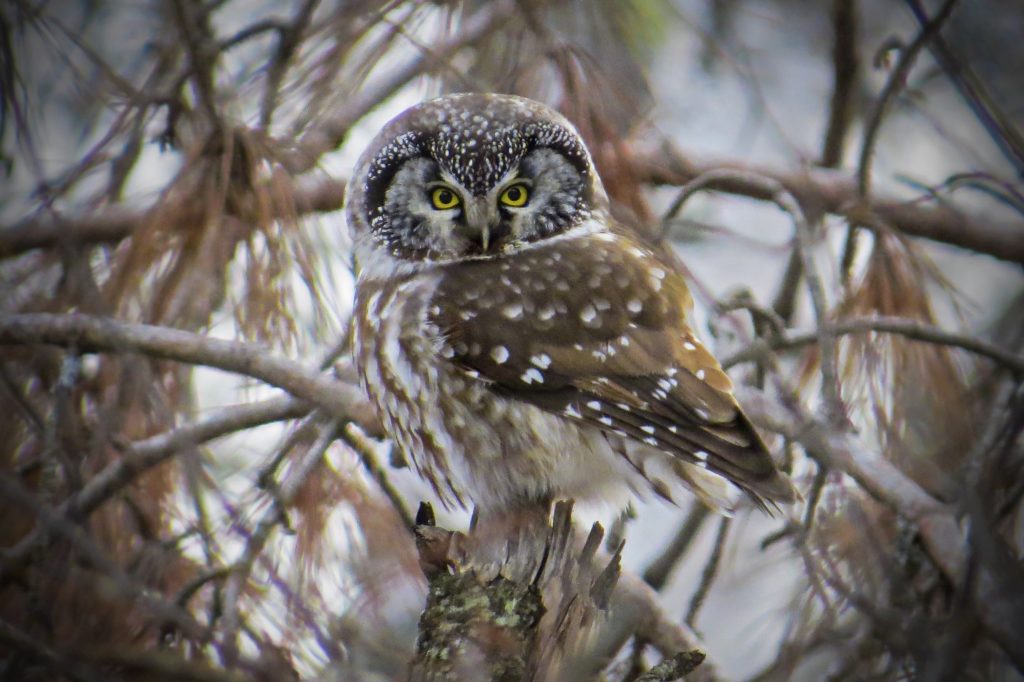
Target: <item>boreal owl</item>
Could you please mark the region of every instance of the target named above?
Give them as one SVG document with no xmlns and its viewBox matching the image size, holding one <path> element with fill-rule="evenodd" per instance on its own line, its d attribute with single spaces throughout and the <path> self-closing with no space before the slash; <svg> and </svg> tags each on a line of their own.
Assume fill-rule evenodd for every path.
<svg viewBox="0 0 1024 682">
<path fill-rule="evenodd" d="M 582 139 L 567 119 L 538 102 L 514 96 L 467 94 L 441 97 L 410 108 L 386 125 L 361 157 L 348 189 L 347 218 L 353 233 L 357 270 L 353 350 L 361 380 L 387 431 L 445 502 L 491 510 L 511 509 L 561 498 L 604 499 L 619 489 L 652 490 L 669 499 L 682 484 L 713 504 L 726 497 L 727 480 L 759 503 L 792 501 L 796 493 L 733 398 L 731 381 L 694 333 L 687 319 L 692 300 L 677 264 L 611 217 L 608 199 Z"/>
</svg>

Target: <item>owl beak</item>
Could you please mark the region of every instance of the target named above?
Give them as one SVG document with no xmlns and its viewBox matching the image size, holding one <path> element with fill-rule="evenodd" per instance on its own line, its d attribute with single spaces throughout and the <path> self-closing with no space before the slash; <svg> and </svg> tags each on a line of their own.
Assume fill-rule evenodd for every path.
<svg viewBox="0 0 1024 682">
<path fill-rule="evenodd" d="M 487 252 L 500 236 L 499 224 L 501 216 L 493 207 L 486 197 L 476 197 L 467 203 L 466 209 L 465 238 L 480 245 L 481 252 Z"/>
</svg>

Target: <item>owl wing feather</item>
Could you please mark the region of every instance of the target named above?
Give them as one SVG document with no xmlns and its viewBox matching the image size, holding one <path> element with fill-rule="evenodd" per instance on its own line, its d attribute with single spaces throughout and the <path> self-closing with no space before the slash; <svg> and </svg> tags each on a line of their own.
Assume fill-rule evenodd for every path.
<svg viewBox="0 0 1024 682">
<path fill-rule="evenodd" d="M 791 502 L 796 495 L 788 479 L 775 468 L 768 450 L 733 398 L 731 381 L 714 358 L 694 336 L 686 318 L 691 304 L 686 284 L 675 268 L 626 235 L 601 233 L 578 240 L 557 241 L 500 259 L 463 263 L 445 273 L 434 298 L 433 321 L 447 342 L 442 355 L 487 383 L 491 390 L 562 416 L 654 447 L 727 478 L 764 506 L 764 501 Z"/>
</svg>

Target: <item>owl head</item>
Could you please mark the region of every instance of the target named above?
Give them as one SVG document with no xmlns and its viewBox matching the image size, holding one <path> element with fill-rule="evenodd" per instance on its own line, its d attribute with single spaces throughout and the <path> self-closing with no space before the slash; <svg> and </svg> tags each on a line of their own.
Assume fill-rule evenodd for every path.
<svg viewBox="0 0 1024 682">
<path fill-rule="evenodd" d="M 375 250 L 384 249 L 392 256 L 406 261 L 442 261 L 493 257 L 564 232 L 606 210 L 607 198 L 587 149 L 575 128 L 562 116 L 541 103 L 516 96 L 488 94 L 460 94 L 433 99 L 410 108 L 387 124 L 361 157 L 348 189 L 347 216 L 357 240 L 371 240 Z"/>
</svg>

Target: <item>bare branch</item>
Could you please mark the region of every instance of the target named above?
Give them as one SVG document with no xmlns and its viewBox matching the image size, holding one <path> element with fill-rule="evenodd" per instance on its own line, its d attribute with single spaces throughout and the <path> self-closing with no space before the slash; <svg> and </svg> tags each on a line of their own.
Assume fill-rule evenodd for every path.
<svg viewBox="0 0 1024 682">
<path fill-rule="evenodd" d="M 302 485 L 320 464 L 327 449 L 337 437 L 340 420 L 334 419 L 320 427 L 320 433 L 296 464 L 286 480 L 278 486 L 272 497 L 273 504 L 260 520 L 247 541 L 240 557 L 234 564 L 226 582 L 224 593 L 224 612 L 220 636 L 226 664 L 231 668 L 237 661 L 239 652 L 237 637 L 241 626 L 239 601 L 246 586 L 254 564 L 269 540 L 272 532 L 286 517 L 286 510 L 293 502 Z"/>
<path fill-rule="evenodd" d="M 686 625 L 678 622 L 665 611 L 657 592 L 638 577 L 628 572 L 623 572 L 613 595 L 612 607 L 615 618 L 616 629 L 626 627 L 619 647 L 634 633 L 653 646 L 666 658 L 683 651 L 706 650 L 699 637 Z M 711 661 L 706 661 L 687 678 L 702 682 L 713 682 L 719 678 L 717 671 Z"/>
<path fill-rule="evenodd" d="M 1004 155 L 1014 166 L 1019 176 L 1024 176 L 1024 140 L 1013 119 L 1000 108 L 970 65 L 959 58 L 953 48 L 937 31 L 932 37 L 929 46 L 932 53 L 947 75 L 952 80 L 958 91 Z M 904 0 L 923 29 L 930 23 L 925 9 L 919 0 Z"/>
<path fill-rule="evenodd" d="M 185 449 L 236 431 L 271 422 L 298 417 L 310 410 L 304 402 L 286 397 L 223 409 L 194 423 L 185 425 L 132 444 L 126 448 L 122 458 L 112 463 L 88 480 L 80 490 L 57 507 L 56 512 L 70 519 L 79 519 L 87 517 L 115 493 L 143 473 Z M 37 527 L 4 553 L 4 558 L 8 565 L 14 565 L 24 561 L 45 535 L 41 527 Z"/>
<path fill-rule="evenodd" d="M 653 589 L 660 591 L 663 587 L 672 571 L 679 561 L 686 553 L 703 524 L 710 514 L 709 508 L 699 501 L 695 501 L 689 513 L 675 536 L 666 548 L 648 567 L 643 574 L 643 580 L 649 584 Z"/>
<path fill-rule="evenodd" d="M 860 67 L 860 61 L 858 53 L 858 33 L 857 0 L 833 0 L 832 5 L 833 39 L 833 87 L 829 109 L 829 118 L 823 143 L 821 165 L 827 168 L 836 168 L 841 165 L 845 142 L 850 129 L 855 91 Z"/>
<path fill-rule="evenodd" d="M 805 275 L 818 325 L 818 341 L 821 347 L 822 395 L 831 420 L 835 423 L 842 423 L 847 417 L 840 395 L 834 338 L 827 325 L 829 317 L 825 288 L 813 258 L 812 249 L 813 234 L 802 207 L 793 195 L 774 179 L 750 173 L 728 169 L 713 169 L 701 174 L 686 184 L 671 205 L 663 218 L 663 229 L 693 194 L 703 189 L 722 183 L 740 183 L 750 185 L 760 185 L 761 192 L 782 210 L 789 214 L 794 224 L 796 248 L 800 258 L 801 268 Z"/>
<path fill-rule="evenodd" d="M 123 205 L 115 205 L 92 214 L 69 218 L 47 215 L 35 216 L 0 230 L 0 257 L 6 257 L 34 249 L 51 247 L 63 243 L 85 245 L 116 242 L 128 237 L 147 221 L 156 207 L 130 208 Z M 294 202 L 291 207 L 281 202 L 271 202 L 266 210 L 270 219 L 336 211 L 342 209 L 346 181 L 326 178 L 298 186 L 293 193 Z M 185 216 L 195 210 L 191 197 L 179 208 Z"/>
<path fill-rule="evenodd" d="M 367 432 L 376 433 L 378 429 L 375 417 L 357 388 L 324 375 L 301 363 L 274 356 L 265 348 L 258 345 L 212 338 L 167 327 L 122 322 L 111 319 L 82 315 L 25 314 L 0 316 L 0 344 L 49 344 L 63 346 L 73 346 L 81 351 L 130 352 L 142 353 L 154 357 L 216 368 L 259 379 L 328 410 L 334 417 L 358 422 Z"/>
<path fill-rule="evenodd" d="M 883 119 L 896 96 L 905 85 L 910 72 L 920 51 L 932 37 L 938 35 L 939 30 L 951 14 L 957 0 L 947 0 L 934 19 L 924 24 L 913 41 L 901 51 L 898 63 L 891 73 L 877 100 L 865 126 L 865 132 L 859 158 L 857 176 L 857 188 L 860 201 L 866 202 L 870 194 L 871 170 L 875 146 Z M 861 228 L 860 220 L 851 220 L 841 259 L 841 270 L 845 281 L 849 279 L 856 256 L 859 232 Z"/>
<path fill-rule="evenodd" d="M 692 597 L 684 621 L 691 627 L 695 627 L 697 618 L 705 600 L 717 575 L 726 542 L 731 521 L 731 517 L 721 517 L 713 549 L 706 563 L 698 586 Z"/>
<path fill-rule="evenodd" d="M 793 439 L 823 465 L 842 471 L 856 480 L 864 490 L 893 509 L 899 515 L 915 524 L 928 554 L 946 577 L 958 585 L 967 569 L 967 542 L 959 520 L 951 508 L 932 497 L 894 465 L 851 434 L 828 428 L 800 409 L 793 400 L 784 405 L 756 389 L 744 386 L 737 389 L 737 396 L 751 420 L 765 428 Z M 996 641 L 1001 643 L 1018 665 L 1024 664 L 1024 653 L 1015 644 L 1019 639 L 1019 624 L 1024 622 L 1024 599 L 1007 599 L 1004 571 L 997 565 L 980 564 L 975 599 L 980 606 L 975 614 Z M 999 610 L 987 606 L 999 602 Z"/>
<path fill-rule="evenodd" d="M 777 205 L 791 215 L 795 226 L 796 248 L 800 257 L 802 268 L 811 300 L 817 326 L 822 382 L 821 391 L 824 403 L 831 423 L 838 426 L 846 423 L 848 418 L 841 396 L 837 363 L 837 353 L 834 334 L 828 330 L 829 315 L 827 298 L 824 285 L 812 252 L 814 236 L 802 208 L 793 196 L 788 191 L 780 190 L 776 192 L 774 200 Z"/>
<path fill-rule="evenodd" d="M 207 639 L 206 628 L 195 620 L 183 609 L 154 595 L 101 551 L 83 530 L 43 503 L 16 480 L 6 474 L 0 474 L 0 491 L 5 499 L 31 512 L 46 531 L 54 533 L 65 539 L 90 565 L 110 578 L 109 584 L 119 592 L 137 601 L 148 609 L 154 618 L 172 624 L 192 640 L 203 642 Z M 0 551 L 0 558 L 4 558 L 4 569 L 8 568 L 6 551 Z"/>
<path fill-rule="evenodd" d="M 945 330 L 913 320 L 895 317 L 874 317 L 849 319 L 828 325 L 829 331 L 836 336 L 875 332 L 896 334 L 920 341 L 962 349 L 990 359 L 1020 375 L 1024 375 L 1024 357 L 1016 354 L 974 337 Z M 788 350 L 801 348 L 820 340 L 817 331 L 804 332 L 793 332 L 787 335 L 758 339 L 749 346 L 722 360 L 722 366 L 728 368 L 740 363 L 758 359 L 767 350 Z"/>
<path fill-rule="evenodd" d="M 38 637 L 34 637 L 22 631 L 6 621 L 0 619 L 0 643 L 4 644 L 8 652 L 15 651 L 25 654 L 55 671 L 77 682 L 103 682 L 110 679 L 108 675 L 87 665 L 76 659 L 67 656 L 41 642 Z"/>
<path fill-rule="evenodd" d="M 301 417 L 309 412 L 310 406 L 304 402 L 287 396 L 220 409 L 195 422 L 177 427 L 171 430 L 131 444 L 124 452 L 122 458 L 92 477 L 79 493 L 67 503 L 67 511 L 76 517 L 89 514 L 119 489 L 145 471 L 173 456 L 184 449 L 239 431 L 273 422 Z"/>
<path fill-rule="evenodd" d="M 913 41 L 901 51 L 898 63 L 891 73 L 873 108 L 865 128 L 865 133 L 859 157 L 858 168 L 858 192 L 861 197 L 866 199 L 870 192 L 870 175 L 873 152 L 883 119 L 896 95 L 905 85 L 910 71 L 920 51 L 939 30 L 951 14 L 958 0 L 947 0 L 936 16 L 930 21 L 924 24 Z"/>
<path fill-rule="evenodd" d="M 1001 222 L 997 219 L 965 213 L 947 204 L 935 206 L 876 197 L 866 204 L 860 204 L 856 181 L 848 172 L 817 168 L 805 168 L 795 171 L 788 171 L 768 166 L 727 159 L 711 159 L 685 155 L 667 143 L 658 148 L 636 156 L 638 177 L 652 184 L 681 186 L 711 170 L 734 170 L 755 177 L 774 179 L 792 193 L 806 210 L 845 215 L 858 213 L 854 206 L 863 205 L 865 211 L 879 218 L 886 225 L 907 235 L 949 244 L 1004 260 L 1024 264 L 1024 224 Z M 772 200 L 772 193 L 768 192 L 763 182 L 746 180 L 741 176 L 708 184 L 712 190 L 763 200 Z M 881 228 L 880 222 L 867 220 L 864 227 L 874 230 Z"/>
</svg>

